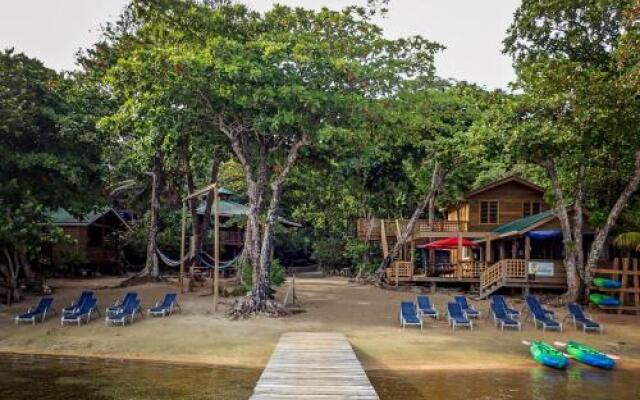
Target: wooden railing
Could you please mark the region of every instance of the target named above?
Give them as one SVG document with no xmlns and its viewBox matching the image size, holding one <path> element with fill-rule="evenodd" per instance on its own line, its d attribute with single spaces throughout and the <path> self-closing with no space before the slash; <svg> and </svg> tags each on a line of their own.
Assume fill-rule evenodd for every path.
<svg viewBox="0 0 640 400">
<path fill-rule="evenodd" d="M 434 221 L 430 222 L 424 219 L 416 220 L 413 231 L 413 235 L 416 236 L 423 232 L 464 232 L 468 231 L 468 221 Z M 396 238 L 404 229 L 410 220 L 404 219 L 392 219 L 390 220 L 384 220 L 384 231 L 387 237 L 391 237 Z M 361 218 L 356 221 L 357 229 L 357 236 L 361 239 L 365 239 L 369 230 L 369 219 Z M 369 237 L 371 240 L 381 239 L 381 219 L 374 219 L 371 228 Z"/>
<path fill-rule="evenodd" d="M 485 269 L 486 264 L 482 262 L 472 261 L 464 261 L 453 264 L 442 264 L 437 265 L 437 270 L 441 271 L 445 270 L 447 271 L 438 273 L 438 276 L 442 277 L 455 278 L 459 279 L 464 278 L 476 278 L 480 277 L 482 273 Z M 451 266 L 447 268 L 447 265 Z"/>
<path fill-rule="evenodd" d="M 414 273 L 414 266 L 413 262 L 409 261 L 393 261 L 390 266 L 385 270 L 387 279 L 390 282 L 397 282 L 399 278 L 412 278 Z"/>
<path fill-rule="evenodd" d="M 427 220 L 419 220 L 416 224 L 414 231 L 421 232 L 467 232 L 468 221 L 434 221 L 430 222 Z"/>
<path fill-rule="evenodd" d="M 491 286 L 497 283 L 511 278 L 522 279 L 526 278 L 526 261 L 523 259 L 503 259 L 485 269 L 480 276 L 480 286 L 481 290 Z"/>
</svg>

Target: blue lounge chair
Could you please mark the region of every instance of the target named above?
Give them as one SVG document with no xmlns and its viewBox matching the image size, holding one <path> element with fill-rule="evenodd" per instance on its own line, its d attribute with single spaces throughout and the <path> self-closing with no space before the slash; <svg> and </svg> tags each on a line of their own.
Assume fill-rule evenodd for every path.
<svg viewBox="0 0 640 400">
<path fill-rule="evenodd" d="M 598 331 L 602 334 L 604 329 L 603 325 L 591 319 L 589 315 L 584 312 L 581 306 L 576 303 L 569 303 L 567 307 L 568 307 L 569 314 L 564 318 L 571 318 L 574 325 L 577 330 L 579 325 L 583 326 L 582 327 L 584 332 L 591 331 Z"/>
<path fill-rule="evenodd" d="M 159 300 L 152 308 L 148 309 L 148 314 L 155 316 L 161 316 L 165 317 L 173 313 L 174 309 L 181 309 L 177 301 L 177 293 L 167 293 L 161 303 Z"/>
<path fill-rule="evenodd" d="M 448 311 L 447 315 L 448 323 L 452 328 L 454 332 L 457 326 L 469 327 L 473 331 L 473 324 L 471 320 L 467 317 L 460 305 L 456 302 L 449 302 L 447 306 Z"/>
<path fill-rule="evenodd" d="M 533 322 L 536 327 L 542 326 L 544 332 L 548 329 L 554 329 L 562 331 L 562 324 L 555 320 L 552 315 L 546 312 L 544 308 L 540 304 L 538 299 L 533 296 L 526 296 L 526 303 L 530 313 L 530 317 L 532 318 Z"/>
<path fill-rule="evenodd" d="M 127 322 L 132 323 L 134 319 L 136 314 L 140 307 L 140 299 L 133 299 L 126 303 L 126 305 L 115 313 L 109 314 L 105 317 L 105 325 L 114 324 L 122 324 L 123 328 Z"/>
<path fill-rule="evenodd" d="M 66 323 L 77 323 L 78 326 L 80 326 L 84 320 L 85 324 L 90 322 L 93 311 L 97 309 L 97 300 L 94 298 L 90 298 L 92 299 L 85 300 L 80 307 L 77 308 L 72 312 L 65 315 L 63 314 L 61 318 L 61 325 L 64 325 Z"/>
<path fill-rule="evenodd" d="M 481 314 L 481 312 L 477 310 L 470 305 L 469 305 L 465 296 L 455 296 L 454 298 L 456 303 L 460 305 L 460 307 L 467 318 L 479 318 Z"/>
<path fill-rule="evenodd" d="M 121 301 L 115 300 L 111 305 L 106 308 L 106 314 L 107 316 L 116 314 L 123 309 L 126 308 L 129 303 L 138 300 L 138 294 L 135 292 L 128 292 Z"/>
<path fill-rule="evenodd" d="M 31 322 L 34 326 L 38 318 L 42 323 L 45 320 L 47 313 L 51 313 L 53 310 L 52 306 L 53 302 L 53 297 L 41 297 L 39 303 L 34 307 L 30 307 L 27 312 L 16 316 L 15 319 L 16 324 L 19 324 L 21 322 Z"/>
<path fill-rule="evenodd" d="M 420 326 L 421 332 L 423 327 L 423 322 L 421 318 L 419 318 L 416 312 L 416 308 L 414 303 L 409 301 L 402 301 L 399 315 L 400 323 L 403 329 L 408 325 Z"/>
<path fill-rule="evenodd" d="M 95 298 L 95 293 L 92 291 L 83 291 L 79 297 L 76 301 L 71 303 L 71 305 L 62 309 L 62 315 L 69 314 L 73 313 L 74 311 L 80 307 L 81 307 L 84 302 L 89 300 Z"/>
<path fill-rule="evenodd" d="M 511 317 L 503 305 L 496 303 L 492 303 L 490 307 L 491 307 L 491 311 L 496 327 L 500 327 L 503 331 L 505 327 L 514 328 L 521 330 L 521 322 Z"/>
<path fill-rule="evenodd" d="M 506 312 L 509 317 L 515 319 L 519 319 L 521 315 L 521 312 L 515 309 L 510 307 L 503 295 L 493 295 L 489 298 L 491 299 L 491 303 L 494 304 L 500 305 L 504 308 Z"/>
<path fill-rule="evenodd" d="M 417 301 L 418 315 L 421 317 L 426 316 L 430 317 L 434 319 L 438 319 L 439 315 L 438 311 L 432 306 L 429 296 L 423 295 L 417 295 Z"/>
</svg>

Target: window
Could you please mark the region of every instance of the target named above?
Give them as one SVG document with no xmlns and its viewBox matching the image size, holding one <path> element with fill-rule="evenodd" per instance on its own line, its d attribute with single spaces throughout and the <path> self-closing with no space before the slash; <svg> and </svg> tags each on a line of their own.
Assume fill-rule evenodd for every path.
<svg viewBox="0 0 640 400">
<path fill-rule="evenodd" d="M 480 201 L 480 224 L 498 224 L 498 201 Z"/>
<path fill-rule="evenodd" d="M 523 202 L 523 217 L 527 217 L 532 215 L 539 214 L 541 211 L 541 203 L 539 202 Z"/>
</svg>

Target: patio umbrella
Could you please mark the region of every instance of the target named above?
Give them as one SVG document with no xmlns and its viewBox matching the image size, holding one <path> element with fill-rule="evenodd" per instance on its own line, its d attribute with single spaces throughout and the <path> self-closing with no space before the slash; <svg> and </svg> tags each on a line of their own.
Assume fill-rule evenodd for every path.
<svg viewBox="0 0 640 400">
<path fill-rule="evenodd" d="M 415 246 L 418 248 L 433 249 L 456 249 L 458 246 L 458 238 L 454 237 L 449 237 L 451 238 L 446 238 L 422 245 Z M 478 244 L 466 238 L 462 238 L 461 243 L 462 247 L 474 247 L 478 246 Z"/>
</svg>

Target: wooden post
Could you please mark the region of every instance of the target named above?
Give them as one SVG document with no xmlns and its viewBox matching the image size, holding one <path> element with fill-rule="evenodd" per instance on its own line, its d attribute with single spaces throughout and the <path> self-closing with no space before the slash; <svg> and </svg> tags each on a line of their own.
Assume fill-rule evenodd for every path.
<svg viewBox="0 0 640 400">
<path fill-rule="evenodd" d="M 213 291 L 214 313 L 217 309 L 219 286 L 219 219 L 219 197 L 217 185 L 213 187 L 214 193 L 214 236 L 214 272 L 213 287 Z"/>
<path fill-rule="evenodd" d="M 181 236 L 180 259 L 180 267 L 179 280 L 180 294 L 184 293 L 184 274 L 185 248 L 186 226 L 185 228 L 186 222 L 186 201 L 183 200 L 182 212 L 181 225 Z"/>
<path fill-rule="evenodd" d="M 517 239 L 515 238 L 513 239 L 512 240 L 511 252 L 512 254 L 512 259 L 517 259 L 518 245 Z"/>
<path fill-rule="evenodd" d="M 622 260 L 622 268 L 623 274 L 622 272 L 621 280 L 622 288 L 627 288 L 628 282 L 628 275 L 627 273 L 629 269 L 630 264 L 629 266 L 631 260 L 629 255 L 628 259 L 627 257 Z M 620 304 L 624 306 L 625 295 L 625 291 L 620 291 L 619 294 L 619 298 Z M 618 309 L 618 314 L 622 314 L 623 310 L 622 309 Z"/>
<path fill-rule="evenodd" d="M 501 240 L 499 244 L 499 260 L 502 260 L 506 258 L 506 251 L 504 243 L 504 240 Z"/>
<path fill-rule="evenodd" d="M 485 261 L 487 264 L 488 267 L 492 260 L 492 258 L 491 239 L 487 237 L 486 242 Z"/>
<path fill-rule="evenodd" d="M 457 262 L 458 266 L 457 267 L 458 277 L 462 279 L 463 271 L 463 254 L 462 237 L 460 232 L 458 229 L 457 234 Z"/>
<path fill-rule="evenodd" d="M 529 236 L 525 236 L 525 246 L 524 250 L 525 264 L 525 278 L 528 282 L 529 279 L 528 268 L 530 256 L 531 248 L 531 241 Z M 529 295 L 527 286 L 527 291 L 525 291 L 525 295 Z"/>
<path fill-rule="evenodd" d="M 640 309 L 640 280 L 638 274 L 638 259 L 633 259 L 633 265 L 634 277 L 633 275 L 634 301 L 635 313 L 637 316 Z"/>
<path fill-rule="evenodd" d="M 389 253 L 388 245 L 387 240 L 385 226 L 385 220 L 381 218 L 380 224 L 381 222 L 381 242 L 383 253 L 383 257 L 387 257 Z"/>
</svg>

